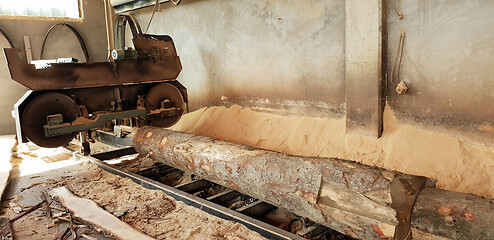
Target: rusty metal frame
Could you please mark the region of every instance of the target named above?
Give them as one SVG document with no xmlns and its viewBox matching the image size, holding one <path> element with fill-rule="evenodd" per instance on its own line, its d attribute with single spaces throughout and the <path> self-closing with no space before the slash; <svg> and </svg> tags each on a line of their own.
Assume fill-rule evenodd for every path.
<svg viewBox="0 0 494 240">
<path fill-rule="evenodd" d="M 126 59 L 119 59 L 114 62 L 84 63 L 69 63 L 51 64 L 51 68 L 43 69 L 36 69 L 35 65 L 27 64 L 22 58 L 19 50 L 14 48 L 6 48 L 4 50 L 12 80 L 16 81 L 30 89 L 14 106 L 14 115 L 16 123 L 17 138 L 19 142 L 28 142 L 21 128 L 21 121 L 24 109 L 31 99 L 39 95 L 51 91 L 56 91 L 73 97 L 77 104 L 85 106 L 89 113 L 111 109 L 110 103 L 115 100 L 113 89 L 117 87 L 128 105 L 126 109 L 135 109 L 138 95 L 144 95 L 156 84 L 167 82 L 177 87 L 183 95 L 184 101 L 188 109 L 188 98 L 186 88 L 176 80 L 182 69 L 182 65 L 176 51 L 172 38 L 166 35 L 154 35 L 138 34 L 133 40 L 138 54 L 138 58 Z"/>
<path fill-rule="evenodd" d="M 81 131 L 87 131 L 88 129 L 92 129 L 104 126 L 107 122 L 112 120 L 126 118 L 142 116 L 146 116 L 147 110 L 143 108 L 134 110 L 115 112 L 111 112 L 99 114 L 93 119 L 88 119 L 83 117 L 79 117 L 79 118 L 70 123 L 64 123 L 63 119 L 61 114 L 51 115 L 47 116 L 48 120 L 48 124 L 44 128 L 45 132 L 45 136 L 49 137 L 54 136 L 58 136 Z M 55 118 L 59 119 L 59 124 L 50 125 L 50 122 Z M 82 118 L 82 121 L 77 120 Z"/>
<path fill-rule="evenodd" d="M 109 86 L 128 84 L 134 84 L 150 82 L 161 82 L 164 80 L 173 80 L 177 78 L 182 69 L 181 63 L 172 40 L 169 36 L 141 35 L 134 39 L 134 44 L 139 54 L 138 59 L 119 59 L 114 62 L 82 63 L 71 63 L 51 64 L 51 68 L 43 69 L 36 69 L 34 65 L 25 63 L 21 58 L 19 49 L 4 49 L 5 54 L 12 79 L 18 82 L 32 90 L 47 90 Z M 149 54 L 154 49 L 161 49 L 160 56 Z"/>
</svg>

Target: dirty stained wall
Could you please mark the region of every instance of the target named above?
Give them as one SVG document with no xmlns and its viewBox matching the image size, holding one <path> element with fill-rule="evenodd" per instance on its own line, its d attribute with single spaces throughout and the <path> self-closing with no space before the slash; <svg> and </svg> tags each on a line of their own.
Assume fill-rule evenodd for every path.
<svg viewBox="0 0 494 240">
<path fill-rule="evenodd" d="M 349 72 L 348 60 L 352 49 L 345 50 L 345 46 L 353 46 L 354 40 L 345 38 L 346 22 L 345 5 L 350 4 L 342 0 L 300 2 L 287 0 L 269 1 L 242 1 L 197 0 L 184 1 L 180 6 L 162 3 L 147 33 L 170 34 L 174 39 L 185 68 L 179 78 L 189 89 L 192 110 L 215 104 L 230 105 L 235 102 L 250 107 L 272 107 L 289 111 L 289 106 L 298 106 L 304 108 L 319 106 L 312 114 L 320 117 L 341 118 L 349 107 L 349 101 L 345 102 L 345 85 L 349 86 L 362 96 L 369 96 L 369 92 L 378 92 L 377 84 L 370 86 L 363 79 L 352 80 L 353 72 Z M 470 1 L 455 0 L 451 1 L 398 1 L 385 7 L 385 47 L 382 58 L 373 61 L 385 60 L 385 72 L 388 104 L 395 112 L 400 121 L 435 131 L 494 145 L 494 111 L 490 105 L 494 98 L 494 84 L 491 80 L 494 70 L 490 65 L 494 59 L 494 20 L 491 16 L 494 9 L 494 3 L 488 0 Z M 397 95 L 390 80 L 401 31 L 406 33 L 403 57 L 399 74 L 409 88 L 407 95 Z M 152 11 L 152 7 L 134 11 L 142 25 L 146 27 Z M 362 106 L 379 100 L 374 98 L 363 99 L 359 97 Z M 362 77 L 367 70 L 370 77 L 375 70 L 362 65 Z M 405 16 L 400 20 L 394 10 L 394 5 Z M 363 18 L 362 21 L 379 21 L 379 18 Z M 364 49 L 362 57 L 371 52 Z M 363 59 L 363 65 L 370 59 Z M 393 74 L 396 81 L 397 70 Z M 301 113 L 311 115 L 306 110 Z M 351 106 L 359 104 L 351 102 Z"/>
<path fill-rule="evenodd" d="M 405 16 L 400 20 L 392 10 L 389 15 L 388 67 L 388 75 L 391 75 L 391 67 L 395 59 L 400 33 L 406 32 L 400 77 L 409 87 L 409 92 L 403 96 L 395 94 L 393 85 L 389 85 L 388 100 L 400 121 L 409 123 L 437 131 L 452 134 L 461 139 L 470 138 L 485 144 L 494 145 L 494 109 L 492 105 L 494 101 L 494 19 L 492 15 L 494 11 L 494 2 L 486 0 L 472 1 L 451 0 L 433 1 L 420 1 L 397 1 L 397 7 Z"/>
<path fill-rule="evenodd" d="M 192 110 L 221 102 L 222 95 L 226 104 L 236 103 L 290 108 L 299 106 L 292 101 L 304 104 L 306 109 L 314 108 L 328 116 L 342 115 L 344 106 L 344 40 L 345 36 L 344 7 L 344 0 L 332 1 L 317 0 L 313 1 L 280 0 L 274 1 L 235 0 L 228 1 L 216 0 L 205 1 L 184 1 L 177 7 L 169 3 L 161 4 L 160 11 L 156 14 L 147 33 L 168 34 L 173 38 L 184 69 L 178 79 L 188 88 Z M 153 7 L 134 11 L 145 30 Z M 270 99 L 270 102 L 258 99 Z"/>
<path fill-rule="evenodd" d="M 90 61 L 106 61 L 107 55 L 107 46 L 105 25 L 104 2 L 100 0 L 87 0 L 83 2 L 84 21 L 68 21 L 67 23 L 75 28 L 80 33 L 86 44 L 90 57 Z M 34 61 L 40 59 L 40 55 L 41 47 L 45 34 L 52 25 L 61 22 L 50 20 L 40 20 L 35 18 L 15 19 L 8 19 L 0 18 L 0 28 L 6 33 L 13 43 L 14 47 L 21 49 L 21 55 L 25 58 L 24 41 L 23 36 L 29 34 Z M 13 118 L 11 116 L 11 112 L 16 101 L 26 92 L 26 88 L 11 79 L 2 53 L 0 63 L 0 80 L 2 87 L 0 90 L 0 115 L 3 119 L 0 123 L 0 134 L 11 134 L 15 133 L 15 126 Z M 50 59 L 62 57 L 73 57 L 83 62 L 84 56 L 76 37 L 66 28 L 60 27 L 56 27 L 49 35 L 45 48 L 44 59 Z"/>
<path fill-rule="evenodd" d="M 494 26 L 494 3 L 485 0 L 473 1 L 454 0 L 450 1 L 395 1 L 397 10 L 403 12 L 403 20 L 398 18 L 392 6 L 385 6 L 385 24 L 388 34 L 384 36 L 385 47 L 382 59 L 385 64 L 387 103 L 383 120 L 385 129 L 380 139 L 348 133 L 345 115 L 345 86 L 348 80 L 345 74 L 346 45 L 345 34 L 345 1 L 292 1 L 284 0 L 270 1 L 197 1 L 185 1 L 177 7 L 163 3 L 150 28 L 149 33 L 169 34 L 174 38 L 185 69 L 179 78 L 189 90 L 192 109 L 219 104 L 228 107 L 235 103 L 253 109 L 225 108 L 206 108 L 185 117 L 174 129 L 297 155 L 343 158 L 407 173 L 426 176 L 438 180 L 438 187 L 450 190 L 477 194 L 494 198 L 494 111 L 491 105 L 493 97 Z M 399 36 L 403 30 L 406 34 L 400 77 L 410 87 L 407 95 L 397 95 L 390 81 L 391 70 L 397 51 Z M 145 27 L 150 17 L 151 8 L 134 12 Z M 367 82 L 354 85 L 365 92 Z M 379 100 L 374 98 L 360 100 L 365 104 Z M 234 102 L 235 98 L 248 99 Z M 367 91 L 380 91 L 370 87 Z M 337 111 L 320 110 L 333 108 Z M 275 112 L 271 107 L 282 111 Z"/>
<path fill-rule="evenodd" d="M 382 0 L 372 0 L 363 2 L 359 0 L 345 0 L 345 88 L 346 134 L 352 134 L 363 135 L 377 138 L 381 136 L 382 130 L 382 114 L 384 105 L 384 101 L 382 87 L 384 85 L 383 66 L 383 59 L 385 47 L 383 39 L 386 32 L 385 17 Z"/>
</svg>

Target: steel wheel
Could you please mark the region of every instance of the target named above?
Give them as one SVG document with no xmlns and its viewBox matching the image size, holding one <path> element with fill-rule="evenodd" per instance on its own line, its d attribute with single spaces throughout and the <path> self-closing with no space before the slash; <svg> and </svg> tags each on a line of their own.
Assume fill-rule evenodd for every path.
<svg viewBox="0 0 494 240">
<path fill-rule="evenodd" d="M 59 136 L 49 137 L 45 137 L 44 127 L 47 123 L 46 117 L 49 115 L 58 114 L 62 114 L 64 122 L 71 122 L 77 118 L 79 110 L 75 102 L 69 97 L 63 94 L 55 92 L 48 93 L 45 93 L 36 97 L 30 101 L 24 110 L 21 121 L 22 130 L 25 136 L 32 142 L 39 146 L 51 148 L 62 146 L 70 142 L 77 134 L 77 132 Z"/>
<path fill-rule="evenodd" d="M 160 84 L 153 86 L 146 96 L 146 100 L 145 107 L 149 110 L 153 110 L 161 108 L 161 103 L 166 99 L 170 100 L 175 108 L 180 108 L 183 112 L 184 102 L 182 94 L 178 88 L 171 84 L 167 83 L 160 83 Z M 177 116 L 150 120 L 149 122 L 151 126 L 161 127 L 165 128 L 174 125 L 180 119 L 182 114 L 178 114 Z"/>
</svg>

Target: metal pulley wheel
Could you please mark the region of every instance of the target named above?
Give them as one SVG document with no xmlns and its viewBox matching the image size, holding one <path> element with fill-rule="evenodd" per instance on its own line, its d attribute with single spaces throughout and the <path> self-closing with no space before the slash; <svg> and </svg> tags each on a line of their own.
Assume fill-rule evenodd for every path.
<svg viewBox="0 0 494 240">
<path fill-rule="evenodd" d="M 158 119 L 149 120 L 149 125 L 153 126 L 166 128 L 171 126 L 177 122 L 181 117 L 182 113 L 184 110 L 184 99 L 182 94 L 180 90 L 175 86 L 169 83 L 160 83 L 160 84 L 153 86 L 146 96 L 145 100 L 145 105 L 146 109 L 150 111 L 162 108 L 162 103 L 165 101 L 169 102 L 169 104 L 178 109 L 181 109 L 180 113 L 176 114 L 175 116 Z"/>
<path fill-rule="evenodd" d="M 68 96 L 57 92 L 49 92 L 38 96 L 29 102 L 23 112 L 21 124 L 24 135 L 32 142 L 39 146 L 51 148 L 62 146 L 70 142 L 78 134 L 77 132 L 59 136 L 47 137 L 45 135 L 44 127 L 47 123 L 47 116 L 57 114 L 62 114 L 64 122 L 71 122 L 77 118 L 80 111 L 76 103 Z"/>
</svg>

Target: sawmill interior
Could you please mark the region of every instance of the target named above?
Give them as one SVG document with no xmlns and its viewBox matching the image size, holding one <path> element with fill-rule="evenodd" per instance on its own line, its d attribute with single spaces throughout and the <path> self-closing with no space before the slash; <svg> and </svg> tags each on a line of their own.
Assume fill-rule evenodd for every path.
<svg viewBox="0 0 494 240">
<path fill-rule="evenodd" d="M 227 0 L 0 0 L 0 117 L 0 240 L 34 239 L 122 239 L 310 239 L 315 240 L 390 239 L 397 240 L 494 239 L 494 106 L 494 1 L 426 0 Z"/>
</svg>

